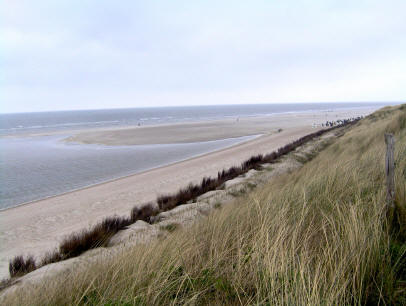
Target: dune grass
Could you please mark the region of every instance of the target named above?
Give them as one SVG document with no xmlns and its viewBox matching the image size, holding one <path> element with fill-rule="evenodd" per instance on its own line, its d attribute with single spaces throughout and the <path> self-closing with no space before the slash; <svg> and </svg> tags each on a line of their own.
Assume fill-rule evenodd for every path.
<svg viewBox="0 0 406 306">
<path fill-rule="evenodd" d="M 20 276 L 24 274 L 28 273 L 36 269 L 36 265 L 35 260 L 32 256 L 25 257 L 21 256 L 16 256 L 9 264 L 9 271 L 11 276 L 13 277 Z"/>
<path fill-rule="evenodd" d="M 218 210 L 203 221 L 185 230 L 176 230 L 166 239 L 134 247 L 110 258 L 84 267 L 77 273 L 65 273 L 47 278 L 40 284 L 28 285 L 6 296 L 3 302 L 12 305 L 64 305 L 68 304 L 139 305 L 205 304 L 230 305 L 242 304 L 279 305 L 332 305 L 365 304 L 406 305 L 406 141 L 406 106 L 392 108 L 384 108 L 358 123 L 347 133 L 296 172 L 273 178 L 264 188 L 258 188 L 233 204 Z M 385 179 L 384 166 L 385 146 L 383 136 L 385 132 L 395 133 L 396 187 L 395 210 L 385 211 Z"/>
</svg>

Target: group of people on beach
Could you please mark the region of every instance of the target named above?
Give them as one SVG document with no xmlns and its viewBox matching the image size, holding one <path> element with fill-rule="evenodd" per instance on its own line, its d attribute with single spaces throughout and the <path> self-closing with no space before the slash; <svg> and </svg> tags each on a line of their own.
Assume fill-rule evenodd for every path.
<svg viewBox="0 0 406 306">
<path fill-rule="evenodd" d="M 359 117 L 354 117 L 347 119 L 339 119 L 335 121 L 326 121 L 326 122 L 321 124 L 322 127 L 329 127 L 346 124 L 350 122 L 357 121 L 365 117 L 363 116 L 357 116 Z"/>
</svg>

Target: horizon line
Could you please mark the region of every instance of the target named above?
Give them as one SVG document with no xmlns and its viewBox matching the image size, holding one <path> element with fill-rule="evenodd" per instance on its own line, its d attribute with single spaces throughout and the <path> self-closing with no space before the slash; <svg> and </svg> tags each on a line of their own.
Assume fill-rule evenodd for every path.
<svg viewBox="0 0 406 306">
<path fill-rule="evenodd" d="M 120 107 L 94 108 L 72 109 L 50 110 L 28 111 L 6 112 L 1 112 L 0 110 L 0 115 L 18 114 L 39 113 L 64 112 L 71 111 L 88 111 L 111 110 L 139 109 L 158 108 L 169 108 L 192 107 L 190 108 L 199 107 L 227 106 L 234 106 L 257 105 L 278 105 L 301 104 L 332 104 L 337 103 L 342 104 L 359 103 L 363 104 L 364 103 L 378 104 L 381 103 L 385 104 L 398 103 L 405 103 L 406 100 L 394 100 L 392 101 L 334 101 L 312 102 L 308 101 L 294 102 L 278 102 L 256 103 L 244 103 L 222 104 L 209 104 L 187 105 L 171 105 L 161 106 L 157 105 L 151 106 Z"/>
</svg>

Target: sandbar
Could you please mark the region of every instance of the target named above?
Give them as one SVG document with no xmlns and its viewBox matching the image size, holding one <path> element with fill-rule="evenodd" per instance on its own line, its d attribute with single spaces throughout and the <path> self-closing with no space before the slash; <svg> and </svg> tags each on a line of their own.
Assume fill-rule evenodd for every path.
<svg viewBox="0 0 406 306">
<path fill-rule="evenodd" d="M 173 124 L 166 124 L 151 126 L 142 126 L 124 127 L 77 132 L 72 136 L 67 138 L 66 141 L 87 144 L 122 145 L 134 145 L 157 144 L 200 142 L 254 135 L 264 135 L 273 133 L 279 129 L 289 128 L 303 126 L 321 125 L 327 121 L 331 121 L 363 115 L 372 111 L 372 109 L 356 109 L 352 110 L 322 111 L 311 112 L 275 114 L 268 116 L 262 116 L 235 118 L 197 122 L 188 122 Z"/>
</svg>

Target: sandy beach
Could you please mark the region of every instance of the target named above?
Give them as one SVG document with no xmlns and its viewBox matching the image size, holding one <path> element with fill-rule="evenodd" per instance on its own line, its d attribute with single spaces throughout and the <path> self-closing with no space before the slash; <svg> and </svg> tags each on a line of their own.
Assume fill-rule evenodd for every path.
<svg viewBox="0 0 406 306">
<path fill-rule="evenodd" d="M 67 140 L 84 143 L 97 143 L 111 145 L 125 145 L 196 142 L 259 134 L 263 135 L 250 141 L 225 149 L 166 166 L 154 169 L 105 183 L 9 209 L 0 212 L 0 278 L 8 277 L 8 262 L 13 256 L 24 254 L 39 256 L 56 248 L 63 237 L 71 233 L 90 226 L 98 222 L 104 217 L 114 215 L 128 215 L 132 207 L 155 199 L 158 194 L 173 193 L 190 182 L 199 182 L 203 176 L 215 176 L 219 170 L 236 165 L 255 154 L 270 152 L 300 137 L 315 131 L 313 124 L 369 114 L 375 109 L 359 109 L 346 111 L 287 114 L 264 117 L 257 117 L 180 124 L 111 129 L 112 130 L 83 131 L 77 132 Z"/>
</svg>

